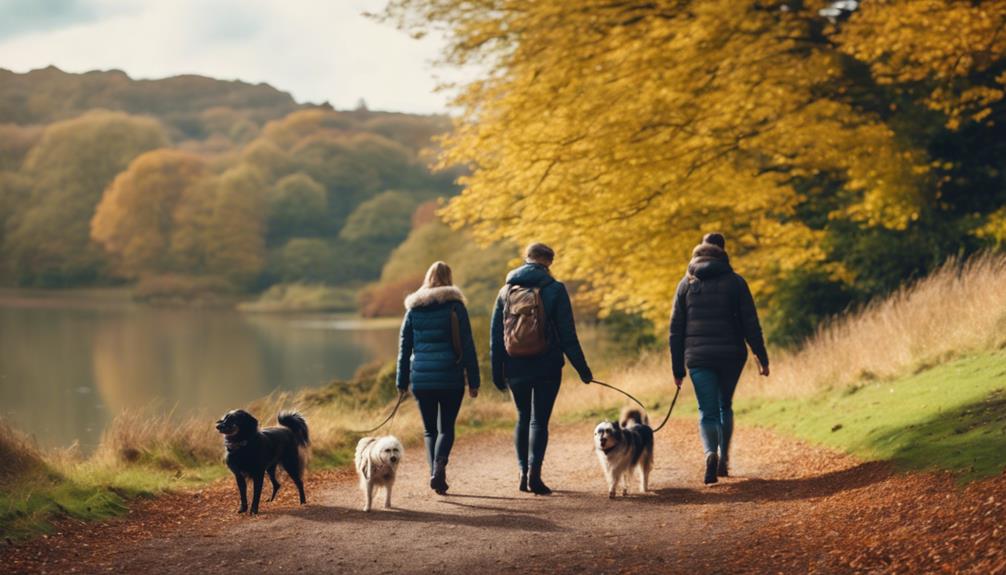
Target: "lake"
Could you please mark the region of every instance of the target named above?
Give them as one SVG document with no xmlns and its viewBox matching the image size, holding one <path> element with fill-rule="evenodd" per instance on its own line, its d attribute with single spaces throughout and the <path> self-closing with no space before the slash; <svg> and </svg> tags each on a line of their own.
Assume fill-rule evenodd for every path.
<svg viewBox="0 0 1006 575">
<path fill-rule="evenodd" d="M 65 447 L 77 442 L 85 453 L 95 447 L 106 424 L 120 411 L 156 408 L 181 414 L 213 417 L 277 390 L 295 390 L 350 377 L 360 365 L 377 360 L 389 360 L 396 355 L 398 321 L 359 320 L 335 314 L 246 314 L 226 309 L 170 308 L 152 307 L 134 303 L 121 291 L 67 292 L 0 290 L 0 417 L 33 436 L 44 447 Z"/>
</svg>

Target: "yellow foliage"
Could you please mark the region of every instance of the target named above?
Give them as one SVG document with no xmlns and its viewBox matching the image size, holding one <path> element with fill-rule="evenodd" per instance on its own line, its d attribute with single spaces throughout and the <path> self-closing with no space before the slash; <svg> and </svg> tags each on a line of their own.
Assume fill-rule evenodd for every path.
<svg viewBox="0 0 1006 575">
<path fill-rule="evenodd" d="M 446 22 L 451 41 L 446 60 L 456 64 L 479 62 L 490 68 L 485 77 L 466 86 L 455 101 L 462 111 L 452 134 L 444 138 L 440 166 L 464 165 L 471 169 L 462 194 L 450 202 L 444 216 L 453 226 L 467 226 L 482 240 L 546 241 L 558 248 L 557 274 L 589 281 L 593 297 L 606 312 L 616 308 L 639 311 L 663 323 L 692 246 L 709 230 L 725 232 L 736 268 L 750 278 L 755 293 L 767 295 L 773 277 L 824 260 L 820 232 L 796 216 L 805 199 L 793 182 L 827 172 L 844 183 L 844 199 L 832 216 L 900 230 L 919 217 L 927 200 L 918 191 L 927 174 L 925 152 L 904 147 L 881 120 L 827 94 L 838 80 L 843 54 L 821 36 L 817 11 L 829 3 L 813 2 L 799 11 L 761 2 L 726 0 L 649 2 L 492 0 L 476 3 L 459 0 L 395 0 L 385 15 L 408 29 Z"/>
<path fill-rule="evenodd" d="M 976 2 L 958 0 L 872 0 L 864 3 L 837 37 L 844 51 L 869 65 L 878 83 L 888 84 L 930 81 L 934 87 L 925 100 L 927 105 L 946 114 L 949 128 L 957 128 L 965 118 L 982 121 L 990 114 L 988 106 L 1004 98 L 1003 77 L 993 73 L 1006 48 L 1006 1 Z"/>
<path fill-rule="evenodd" d="M 166 149 L 158 149 L 141 155 L 132 162 L 127 170 L 118 175 L 103 195 L 91 223 L 91 237 L 118 259 L 121 273 L 134 278 L 143 272 L 163 269 L 175 222 L 175 211 L 193 185 L 205 175 L 206 169 L 203 160 L 185 152 Z"/>
</svg>

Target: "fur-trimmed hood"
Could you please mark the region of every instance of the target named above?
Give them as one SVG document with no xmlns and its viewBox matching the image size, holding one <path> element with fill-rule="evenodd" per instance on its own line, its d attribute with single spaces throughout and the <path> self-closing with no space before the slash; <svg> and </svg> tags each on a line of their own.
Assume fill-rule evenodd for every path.
<svg viewBox="0 0 1006 575">
<path fill-rule="evenodd" d="M 451 301 L 457 301 L 466 306 L 466 298 L 458 287 L 452 285 L 429 288 L 423 287 L 406 297 L 404 302 L 407 310 L 432 305 L 445 303 Z"/>
<path fill-rule="evenodd" d="M 696 281 L 718 276 L 732 271 L 727 252 L 715 244 L 703 243 L 696 246 L 693 250 L 692 258 L 687 269 L 687 275 L 688 281 L 693 283 Z"/>
</svg>

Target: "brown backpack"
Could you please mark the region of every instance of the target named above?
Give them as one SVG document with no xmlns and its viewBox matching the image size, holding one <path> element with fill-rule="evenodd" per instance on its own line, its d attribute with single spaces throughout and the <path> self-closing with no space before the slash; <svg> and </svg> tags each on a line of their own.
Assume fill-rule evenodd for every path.
<svg viewBox="0 0 1006 575">
<path fill-rule="evenodd" d="M 547 333 L 547 322 L 540 288 L 514 285 L 506 285 L 501 292 L 503 299 L 503 328 L 504 344 L 507 354 L 512 357 L 531 357 L 541 355 L 549 349 Z"/>
</svg>

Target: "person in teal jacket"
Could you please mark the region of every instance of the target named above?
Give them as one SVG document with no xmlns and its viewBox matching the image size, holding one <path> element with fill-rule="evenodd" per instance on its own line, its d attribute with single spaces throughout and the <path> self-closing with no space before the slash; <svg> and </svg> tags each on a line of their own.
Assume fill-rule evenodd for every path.
<svg viewBox="0 0 1006 575">
<path fill-rule="evenodd" d="M 402 394 L 410 389 L 417 402 L 423 420 L 425 445 L 431 473 L 430 487 L 440 495 L 447 493 L 446 470 L 455 435 L 455 422 L 462 403 L 466 381 L 470 397 L 475 398 L 478 394 L 480 377 L 475 346 L 464 295 L 453 283 L 451 269 L 446 263 L 438 261 L 429 268 L 422 287 L 405 299 L 406 311 L 401 328 L 396 386 Z"/>
</svg>

